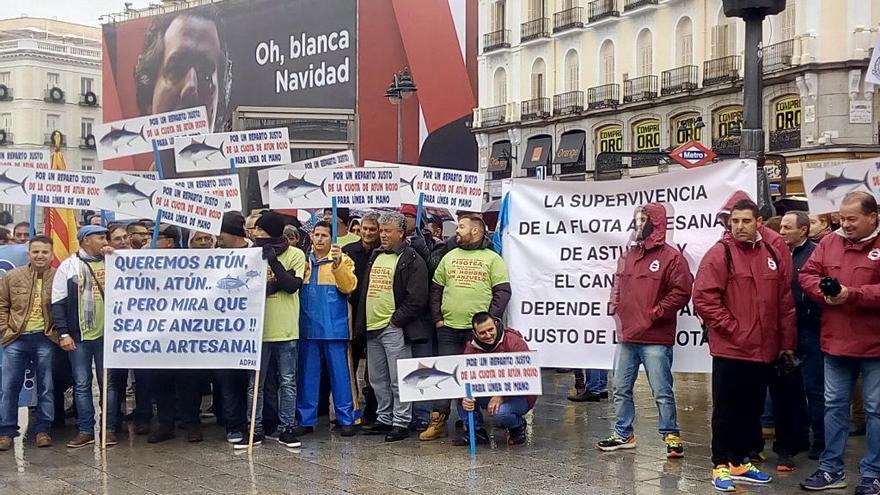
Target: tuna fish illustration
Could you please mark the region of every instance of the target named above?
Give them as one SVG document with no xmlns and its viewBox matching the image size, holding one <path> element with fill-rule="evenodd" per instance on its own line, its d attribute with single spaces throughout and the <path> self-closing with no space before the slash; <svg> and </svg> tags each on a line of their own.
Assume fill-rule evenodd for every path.
<svg viewBox="0 0 880 495">
<path fill-rule="evenodd" d="M 154 197 L 158 189 L 148 195 L 135 187 L 136 180 L 129 185 L 123 177 L 119 183 L 112 184 L 104 188 L 104 192 L 111 201 L 116 203 L 117 207 L 125 203 L 130 203 L 134 206 L 137 201 L 148 201 L 151 207 L 154 206 Z"/>
<path fill-rule="evenodd" d="M 128 146 L 136 139 L 146 140 L 143 133 L 144 129 L 143 125 L 139 132 L 129 131 L 124 125 L 120 128 L 115 128 L 111 126 L 110 131 L 105 134 L 99 141 L 103 146 L 111 148 L 116 151 L 123 146 Z"/>
<path fill-rule="evenodd" d="M 246 277 L 249 279 L 258 277 L 260 274 L 260 273 L 254 270 L 251 270 L 245 273 Z"/>
<path fill-rule="evenodd" d="M 225 159 L 226 157 L 224 149 L 225 141 L 217 147 L 206 144 L 207 138 L 204 138 L 200 143 L 197 139 L 193 138 L 190 144 L 185 147 L 181 150 L 179 155 L 183 158 L 196 164 L 200 160 L 205 160 L 217 153 L 220 153 Z"/>
<path fill-rule="evenodd" d="M 837 176 L 826 173 L 825 179 L 818 183 L 811 191 L 814 196 L 826 199 L 834 205 L 838 201 L 847 193 L 855 190 L 861 187 L 865 187 L 868 191 L 872 190 L 868 181 L 870 171 L 866 171 L 864 178 L 860 180 L 852 178 L 844 177 L 845 170 Z"/>
<path fill-rule="evenodd" d="M 413 194 L 417 192 L 414 190 L 414 184 L 416 180 L 416 176 L 414 176 L 410 179 L 408 180 L 405 178 L 401 176 L 401 178 L 400 179 L 404 187 L 408 187 L 412 190 Z"/>
<path fill-rule="evenodd" d="M 3 173 L 0 173 L 0 188 L 4 193 L 10 190 L 16 188 L 21 187 L 25 194 L 28 195 L 28 192 L 26 188 L 26 178 L 22 179 L 21 182 L 16 181 L 8 176 L 8 171 L 4 171 Z"/>
<path fill-rule="evenodd" d="M 425 389 L 432 387 L 440 388 L 439 384 L 451 378 L 459 385 L 460 384 L 457 374 L 458 370 L 458 366 L 450 373 L 438 370 L 435 363 L 430 367 L 419 362 L 417 369 L 411 372 L 403 378 L 404 383 L 419 390 L 422 395 Z"/>
<path fill-rule="evenodd" d="M 301 197 L 307 198 L 309 194 L 316 192 L 320 192 L 324 194 L 324 187 L 327 180 L 326 178 L 319 184 L 312 183 L 305 179 L 305 175 L 299 178 L 295 177 L 293 174 L 289 174 L 289 178 L 276 185 L 273 189 L 275 193 L 288 199 L 292 205 L 294 199 Z"/>
<path fill-rule="evenodd" d="M 220 279 L 217 283 L 217 287 L 220 289 L 230 291 L 228 292 L 236 291 L 243 287 L 249 288 L 247 285 L 246 281 L 243 281 L 238 278 L 228 275 Z"/>
</svg>

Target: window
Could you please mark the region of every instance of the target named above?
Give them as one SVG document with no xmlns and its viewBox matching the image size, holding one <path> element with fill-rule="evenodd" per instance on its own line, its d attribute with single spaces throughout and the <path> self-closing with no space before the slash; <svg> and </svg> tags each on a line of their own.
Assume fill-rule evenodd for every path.
<svg viewBox="0 0 880 495">
<path fill-rule="evenodd" d="M 546 67 L 543 59 L 538 58 L 533 64 L 531 74 L 531 99 L 541 98 L 545 96 L 545 77 Z"/>
<path fill-rule="evenodd" d="M 91 78 L 81 78 L 81 94 L 84 94 L 83 95 L 92 91 L 93 83 L 93 79 Z"/>
<path fill-rule="evenodd" d="M 565 81 L 564 88 L 566 92 L 575 91 L 579 90 L 579 64 L 577 51 L 573 50 L 569 50 L 565 57 L 564 65 L 565 69 Z"/>
<path fill-rule="evenodd" d="M 545 5 L 544 0 L 528 0 L 528 20 L 532 20 L 539 19 L 545 17 L 544 13 L 545 9 Z"/>
<path fill-rule="evenodd" d="M 93 171 L 94 169 L 95 161 L 91 159 L 82 158 L 81 163 L 81 170 L 84 171 Z"/>
<path fill-rule="evenodd" d="M 0 72 L 0 84 L 7 86 L 9 86 L 11 79 L 11 72 L 7 71 L 3 72 Z"/>
<path fill-rule="evenodd" d="M 47 73 L 47 88 L 60 87 L 60 74 L 56 73 L 50 73 Z"/>
<path fill-rule="evenodd" d="M 46 133 L 50 133 L 56 130 L 59 130 L 60 124 L 61 116 L 57 114 L 46 114 L 45 131 Z"/>
<path fill-rule="evenodd" d="M 499 0 L 492 4 L 491 25 L 491 31 L 497 31 L 505 29 L 505 4 L 506 4 L 505 0 Z"/>
<path fill-rule="evenodd" d="M 602 45 L 600 52 L 600 84 L 610 84 L 614 82 L 615 78 L 615 69 L 614 46 L 613 42 L 610 40 L 606 40 Z"/>
<path fill-rule="evenodd" d="M 736 35 L 736 25 L 732 19 L 728 18 L 724 15 L 723 10 L 719 11 L 717 24 L 712 27 L 711 38 L 711 53 L 712 59 L 716 59 L 725 57 L 735 55 L 737 50 Z"/>
<path fill-rule="evenodd" d="M 87 119 L 83 118 L 81 122 L 81 137 L 85 138 L 86 137 L 93 134 L 93 129 L 94 119 Z"/>
<path fill-rule="evenodd" d="M 651 31 L 647 29 L 643 29 L 639 34 L 637 40 L 637 75 L 638 77 L 650 75 L 653 73 L 653 53 L 652 36 Z"/>
<path fill-rule="evenodd" d="M 785 10 L 779 14 L 779 19 L 780 35 L 779 40 L 784 41 L 794 39 L 797 31 L 796 26 L 796 11 L 797 5 L 795 0 L 787 0 Z"/>
<path fill-rule="evenodd" d="M 693 65 L 693 23 L 689 17 L 683 17 L 678 23 L 676 30 L 676 60 L 679 67 L 684 66 Z"/>
<path fill-rule="evenodd" d="M 504 68 L 499 68 L 495 71 L 494 78 L 494 105 L 502 105 L 507 103 L 507 89 L 506 72 Z"/>
<path fill-rule="evenodd" d="M 4 113 L 0 115 L 0 128 L 8 132 L 12 130 L 13 120 L 12 113 Z"/>
</svg>

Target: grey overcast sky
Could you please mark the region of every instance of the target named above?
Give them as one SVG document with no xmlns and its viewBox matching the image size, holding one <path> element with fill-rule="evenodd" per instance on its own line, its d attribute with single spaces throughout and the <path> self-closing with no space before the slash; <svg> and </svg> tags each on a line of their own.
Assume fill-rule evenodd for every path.
<svg viewBox="0 0 880 495">
<path fill-rule="evenodd" d="M 94 26 L 100 26 L 99 16 L 106 13 L 123 12 L 127 0 L 0 0 L 0 18 L 18 17 L 25 14 L 31 17 L 55 18 L 59 20 Z M 150 0 L 128 0 L 135 9 L 149 6 Z M 156 0 L 152 3 L 162 3 Z"/>
</svg>

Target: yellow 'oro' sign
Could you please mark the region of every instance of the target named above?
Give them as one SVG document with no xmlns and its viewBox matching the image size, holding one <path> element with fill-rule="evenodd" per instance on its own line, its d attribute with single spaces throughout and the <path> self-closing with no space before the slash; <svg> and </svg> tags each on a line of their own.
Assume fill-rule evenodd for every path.
<svg viewBox="0 0 880 495">
<path fill-rule="evenodd" d="M 796 129 L 800 128 L 801 122 L 801 104 L 800 97 L 795 95 L 784 97 L 776 101 L 774 105 L 774 112 L 775 130 L 781 130 Z"/>
<path fill-rule="evenodd" d="M 671 120 L 671 131 L 670 135 L 674 137 L 674 144 L 676 147 L 685 143 L 691 140 L 701 141 L 702 137 L 702 128 L 696 128 L 696 123 L 699 113 L 687 113 L 678 115 Z"/>
<path fill-rule="evenodd" d="M 623 152 L 623 128 L 621 125 L 613 124 L 599 128 L 596 132 L 597 149 L 601 152 Z"/>
<path fill-rule="evenodd" d="M 741 127 L 742 125 L 742 115 L 743 113 L 741 105 L 724 107 L 713 113 L 713 136 L 716 140 L 729 137 L 731 129 Z"/>
<path fill-rule="evenodd" d="M 660 149 L 660 121 L 656 119 L 651 119 L 638 122 L 633 125 L 633 151 L 654 151 Z"/>
</svg>

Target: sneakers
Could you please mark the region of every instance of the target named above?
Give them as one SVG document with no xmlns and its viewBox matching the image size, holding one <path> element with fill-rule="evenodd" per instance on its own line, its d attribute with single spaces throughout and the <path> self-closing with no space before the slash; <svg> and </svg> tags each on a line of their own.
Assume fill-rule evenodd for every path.
<svg viewBox="0 0 880 495">
<path fill-rule="evenodd" d="M 314 426 L 296 426 L 292 432 L 295 437 L 301 437 L 313 433 L 315 430 Z"/>
<path fill-rule="evenodd" d="M 526 425 L 524 422 L 520 427 L 508 429 L 508 437 L 507 444 L 510 446 L 521 445 L 525 443 L 527 439 L 526 436 Z"/>
<path fill-rule="evenodd" d="M 95 435 L 81 432 L 78 432 L 73 439 L 72 439 L 65 445 L 69 448 L 80 448 L 95 443 Z"/>
<path fill-rule="evenodd" d="M 765 484 L 772 482 L 772 477 L 760 471 L 750 462 L 736 466 L 729 466 L 730 477 L 735 481 L 740 481 L 748 483 Z"/>
<path fill-rule="evenodd" d="M 447 437 L 446 428 L 446 424 L 447 415 L 439 412 L 432 412 L 431 416 L 431 420 L 428 426 L 428 428 L 419 435 L 419 440 L 424 441 L 430 441 Z"/>
<path fill-rule="evenodd" d="M 298 448 L 302 446 L 301 442 L 292 432 L 286 431 L 282 431 L 279 435 L 277 440 L 279 444 L 283 445 L 290 448 Z"/>
<path fill-rule="evenodd" d="M 280 430 L 276 429 L 271 432 L 264 435 L 265 438 L 271 440 L 278 440 L 281 434 Z"/>
<path fill-rule="evenodd" d="M 713 469 L 712 476 L 712 483 L 715 490 L 723 492 L 734 492 L 736 489 L 730 473 L 729 467 L 724 465 L 718 465 Z"/>
<path fill-rule="evenodd" d="M 409 437 L 409 432 L 408 428 L 396 426 L 393 426 L 390 430 L 386 435 L 384 441 L 389 443 L 401 441 Z"/>
<path fill-rule="evenodd" d="M 490 444 L 490 438 L 486 428 L 480 427 L 475 430 L 475 439 L 477 445 L 486 445 Z M 470 439 L 467 431 L 465 431 L 463 435 L 452 442 L 454 446 L 470 446 Z"/>
<path fill-rule="evenodd" d="M 105 435 L 106 435 L 105 444 L 107 447 L 114 446 L 118 444 L 118 440 L 117 435 L 115 432 L 111 432 L 107 431 Z"/>
<path fill-rule="evenodd" d="M 777 464 L 776 470 L 779 472 L 791 472 L 795 470 L 795 462 L 793 456 L 788 454 L 779 454 Z"/>
<path fill-rule="evenodd" d="M 381 435 L 390 433 L 393 429 L 392 425 L 377 422 L 373 424 L 361 427 L 362 431 L 365 435 Z"/>
<path fill-rule="evenodd" d="M 6 451 L 11 449 L 13 444 L 13 438 L 8 436 L 0 436 L 0 451 Z"/>
<path fill-rule="evenodd" d="M 48 433 L 44 432 L 36 433 L 36 446 L 39 448 L 44 448 L 51 447 L 53 442 L 51 437 Z"/>
<path fill-rule="evenodd" d="M 227 432 L 226 437 L 227 442 L 233 444 L 240 442 L 244 437 L 243 433 L 238 431 L 233 431 L 231 432 Z"/>
<path fill-rule="evenodd" d="M 675 434 L 669 434 L 665 435 L 664 439 L 667 449 L 667 458 L 682 458 L 684 455 L 684 451 L 682 442 L 679 436 Z"/>
<path fill-rule="evenodd" d="M 880 478 L 876 478 L 862 477 L 859 484 L 854 491 L 855 495 L 880 495 Z"/>
<path fill-rule="evenodd" d="M 233 444 L 234 450 L 243 450 L 248 448 L 248 442 L 247 438 L 243 438 L 242 440 L 238 442 Z M 260 432 L 259 434 L 255 432 L 253 439 L 253 446 L 257 446 L 262 445 L 264 439 L 264 435 Z"/>
<path fill-rule="evenodd" d="M 819 491 L 831 489 L 841 489 L 847 487 L 845 476 L 845 472 L 841 471 L 836 473 L 829 472 L 819 469 L 810 476 L 801 482 L 800 486 L 805 490 L 815 491 Z"/>
<path fill-rule="evenodd" d="M 596 446 L 600 451 L 609 452 L 624 449 L 634 449 L 636 446 L 636 439 L 632 434 L 626 439 L 621 438 L 615 433 L 606 439 L 598 442 Z"/>
</svg>

